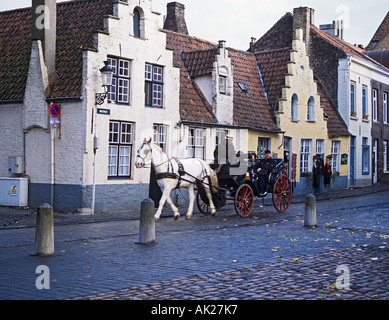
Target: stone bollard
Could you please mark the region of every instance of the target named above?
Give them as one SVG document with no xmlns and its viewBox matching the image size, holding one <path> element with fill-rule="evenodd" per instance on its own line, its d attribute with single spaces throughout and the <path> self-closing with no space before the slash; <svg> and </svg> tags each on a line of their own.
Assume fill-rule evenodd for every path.
<svg viewBox="0 0 389 320">
<path fill-rule="evenodd" d="M 35 251 L 34 256 L 50 256 L 54 254 L 54 219 L 53 208 L 48 204 L 42 204 L 38 209 L 36 221 L 35 247 Z"/>
<path fill-rule="evenodd" d="M 313 228 L 317 227 L 317 222 L 316 203 L 316 199 L 314 195 L 310 193 L 306 196 L 305 207 L 304 225 L 309 228 Z"/>
<path fill-rule="evenodd" d="M 155 204 L 153 200 L 148 198 L 142 201 L 141 206 L 140 221 L 139 242 L 136 243 L 139 244 L 149 245 L 154 244 L 156 239 L 155 232 L 155 221 L 154 217 L 155 213 Z"/>
</svg>

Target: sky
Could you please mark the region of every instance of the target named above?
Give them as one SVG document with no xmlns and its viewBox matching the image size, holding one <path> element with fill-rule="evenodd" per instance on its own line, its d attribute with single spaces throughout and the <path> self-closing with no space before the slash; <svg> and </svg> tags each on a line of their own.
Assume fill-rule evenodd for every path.
<svg viewBox="0 0 389 320">
<path fill-rule="evenodd" d="M 333 20 L 345 20 L 344 39 L 353 44 L 362 44 L 366 47 L 389 10 L 389 0 L 372 0 L 368 1 L 356 0 L 238 0 L 181 0 L 177 2 L 185 4 L 186 10 L 186 21 L 190 35 L 205 39 L 216 43 L 220 40 L 225 40 L 229 47 L 244 50 L 248 49 L 251 37 L 260 38 L 287 12 L 293 12 L 293 8 L 307 6 L 315 9 L 315 25 L 332 23 Z M 0 11 L 22 8 L 31 6 L 31 0 L 0 0 Z M 153 10 L 161 13 L 161 28 L 163 23 L 163 17 L 166 13 L 166 4 L 174 0 L 153 0 Z M 57 0 L 57 2 L 64 2 L 64 0 Z"/>
</svg>

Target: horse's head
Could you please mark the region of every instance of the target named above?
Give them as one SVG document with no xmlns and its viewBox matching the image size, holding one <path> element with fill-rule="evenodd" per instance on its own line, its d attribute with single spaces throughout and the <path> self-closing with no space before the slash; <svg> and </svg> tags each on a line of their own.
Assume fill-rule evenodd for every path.
<svg viewBox="0 0 389 320">
<path fill-rule="evenodd" d="M 137 158 L 135 164 L 136 168 L 141 169 L 139 168 L 143 168 L 146 164 L 146 161 L 150 156 L 152 150 L 151 149 L 151 138 L 148 140 L 146 139 L 145 138 L 143 143 L 138 150 L 137 154 Z"/>
</svg>

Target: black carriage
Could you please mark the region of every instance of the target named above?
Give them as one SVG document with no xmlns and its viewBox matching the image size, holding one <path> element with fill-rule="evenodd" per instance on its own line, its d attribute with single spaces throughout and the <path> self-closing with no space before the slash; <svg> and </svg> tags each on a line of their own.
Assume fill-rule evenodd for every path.
<svg viewBox="0 0 389 320">
<path fill-rule="evenodd" d="M 224 169 L 218 172 L 219 187 L 212 187 L 212 193 L 213 199 L 216 209 L 220 209 L 226 205 L 228 200 L 233 200 L 236 212 L 241 217 L 248 217 L 253 208 L 255 197 L 261 197 L 259 193 L 255 176 L 249 174 L 237 175 L 227 175 L 223 174 Z M 274 207 L 277 211 L 281 213 L 287 210 L 290 204 L 292 195 L 292 186 L 290 181 L 285 172 L 284 159 L 274 159 L 277 164 L 269 176 L 268 181 L 267 193 L 272 195 L 272 199 Z M 196 199 L 198 208 L 202 214 L 209 215 L 211 212 L 209 205 L 209 201 L 203 188 L 198 184 L 198 191 Z"/>
</svg>

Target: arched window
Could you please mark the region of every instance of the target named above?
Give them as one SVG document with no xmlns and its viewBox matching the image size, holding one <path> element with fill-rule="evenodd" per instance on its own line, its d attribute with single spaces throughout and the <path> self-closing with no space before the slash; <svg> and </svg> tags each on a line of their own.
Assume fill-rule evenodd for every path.
<svg viewBox="0 0 389 320">
<path fill-rule="evenodd" d="M 307 120 L 310 121 L 315 121 L 315 101 L 313 97 L 311 96 L 308 101 L 307 110 Z"/>
<path fill-rule="evenodd" d="M 140 24 L 141 20 L 141 16 L 139 11 L 136 7 L 134 10 L 133 17 L 133 21 L 134 37 L 136 37 L 140 38 L 141 36 L 141 28 Z"/>
<path fill-rule="evenodd" d="M 298 103 L 299 105 L 298 97 L 295 93 L 292 97 L 291 108 L 291 120 L 293 121 L 297 121 L 299 120 L 298 113 Z"/>
</svg>

